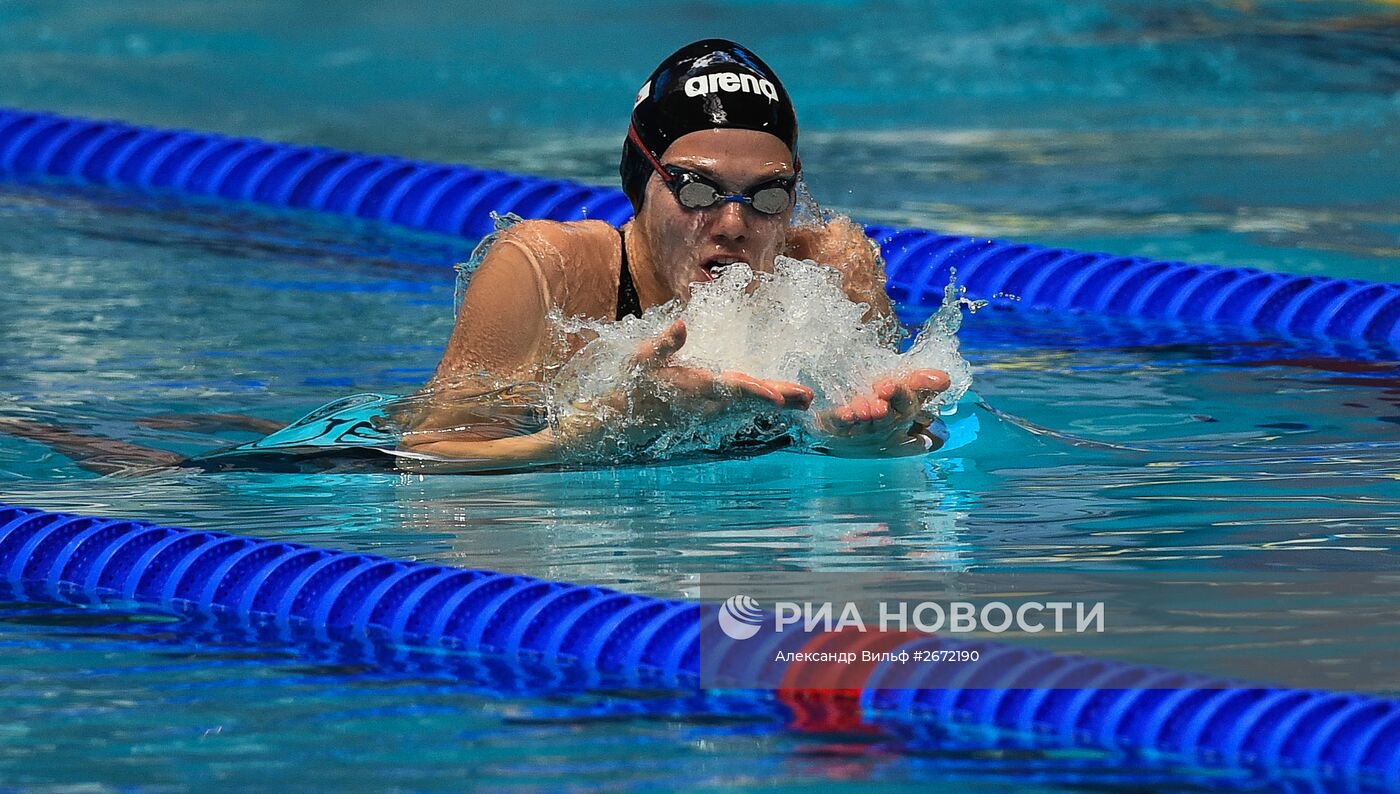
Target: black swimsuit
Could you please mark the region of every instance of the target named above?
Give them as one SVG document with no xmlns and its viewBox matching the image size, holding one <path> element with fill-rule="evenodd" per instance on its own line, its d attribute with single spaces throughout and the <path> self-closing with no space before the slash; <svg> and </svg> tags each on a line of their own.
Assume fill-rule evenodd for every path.
<svg viewBox="0 0 1400 794">
<path fill-rule="evenodd" d="M 637 291 L 630 270 L 625 243 L 625 235 L 622 229 L 617 230 L 622 241 L 621 248 L 621 258 L 616 316 L 615 320 L 620 320 L 630 315 L 640 317 L 642 312 Z"/>
</svg>

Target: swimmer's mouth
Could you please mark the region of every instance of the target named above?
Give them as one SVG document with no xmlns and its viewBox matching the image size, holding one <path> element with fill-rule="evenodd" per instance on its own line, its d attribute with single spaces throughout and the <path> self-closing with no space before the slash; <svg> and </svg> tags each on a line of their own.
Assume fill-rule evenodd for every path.
<svg viewBox="0 0 1400 794">
<path fill-rule="evenodd" d="M 748 264 L 747 260 L 741 257 L 729 256 L 716 256 L 702 262 L 700 268 L 708 280 L 712 281 L 719 277 L 723 270 L 733 264 Z"/>
</svg>

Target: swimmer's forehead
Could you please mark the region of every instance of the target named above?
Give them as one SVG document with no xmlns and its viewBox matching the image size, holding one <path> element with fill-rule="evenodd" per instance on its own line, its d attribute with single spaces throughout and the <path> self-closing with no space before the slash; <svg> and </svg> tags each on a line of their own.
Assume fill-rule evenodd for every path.
<svg viewBox="0 0 1400 794">
<path fill-rule="evenodd" d="M 782 142 L 772 135 L 746 130 L 716 130 L 687 134 L 668 148 L 661 160 L 665 165 L 677 165 L 715 179 L 751 183 L 756 179 L 792 176 L 795 172 L 791 153 Z"/>
</svg>

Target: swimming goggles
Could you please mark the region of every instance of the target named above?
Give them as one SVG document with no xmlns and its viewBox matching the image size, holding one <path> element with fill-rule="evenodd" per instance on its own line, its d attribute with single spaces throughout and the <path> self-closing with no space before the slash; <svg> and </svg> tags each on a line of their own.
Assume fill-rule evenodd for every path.
<svg viewBox="0 0 1400 794">
<path fill-rule="evenodd" d="M 740 203 L 750 205 L 754 210 L 767 215 L 778 215 L 792 206 L 797 176 L 783 177 L 762 182 L 741 193 L 727 193 L 715 182 L 704 175 L 673 165 L 661 165 L 641 143 L 634 127 L 629 129 L 629 137 L 650 163 L 682 207 L 695 210 L 708 209 L 723 203 Z"/>
</svg>

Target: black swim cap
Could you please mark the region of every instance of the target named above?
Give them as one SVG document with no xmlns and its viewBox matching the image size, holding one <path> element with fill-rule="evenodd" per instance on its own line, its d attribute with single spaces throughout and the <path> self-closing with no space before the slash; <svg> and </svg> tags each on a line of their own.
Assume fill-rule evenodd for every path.
<svg viewBox="0 0 1400 794">
<path fill-rule="evenodd" d="M 709 39 L 691 43 L 664 59 L 638 93 L 631 117 L 631 130 L 636 132 L 635 138 L 658 161 L 673 141 L 691 132 L 708 129 L 731 128 L 755 130 L 775 135 L 794 153 L 799 129 L 791 99 L 773 71 L 756 54 L 729 40 Z M 624 142 L 620 170 L 623 190 L 636 212 L 640 210 L 648 179 L 654 170 L 630 133 Z"/>
</svg>

